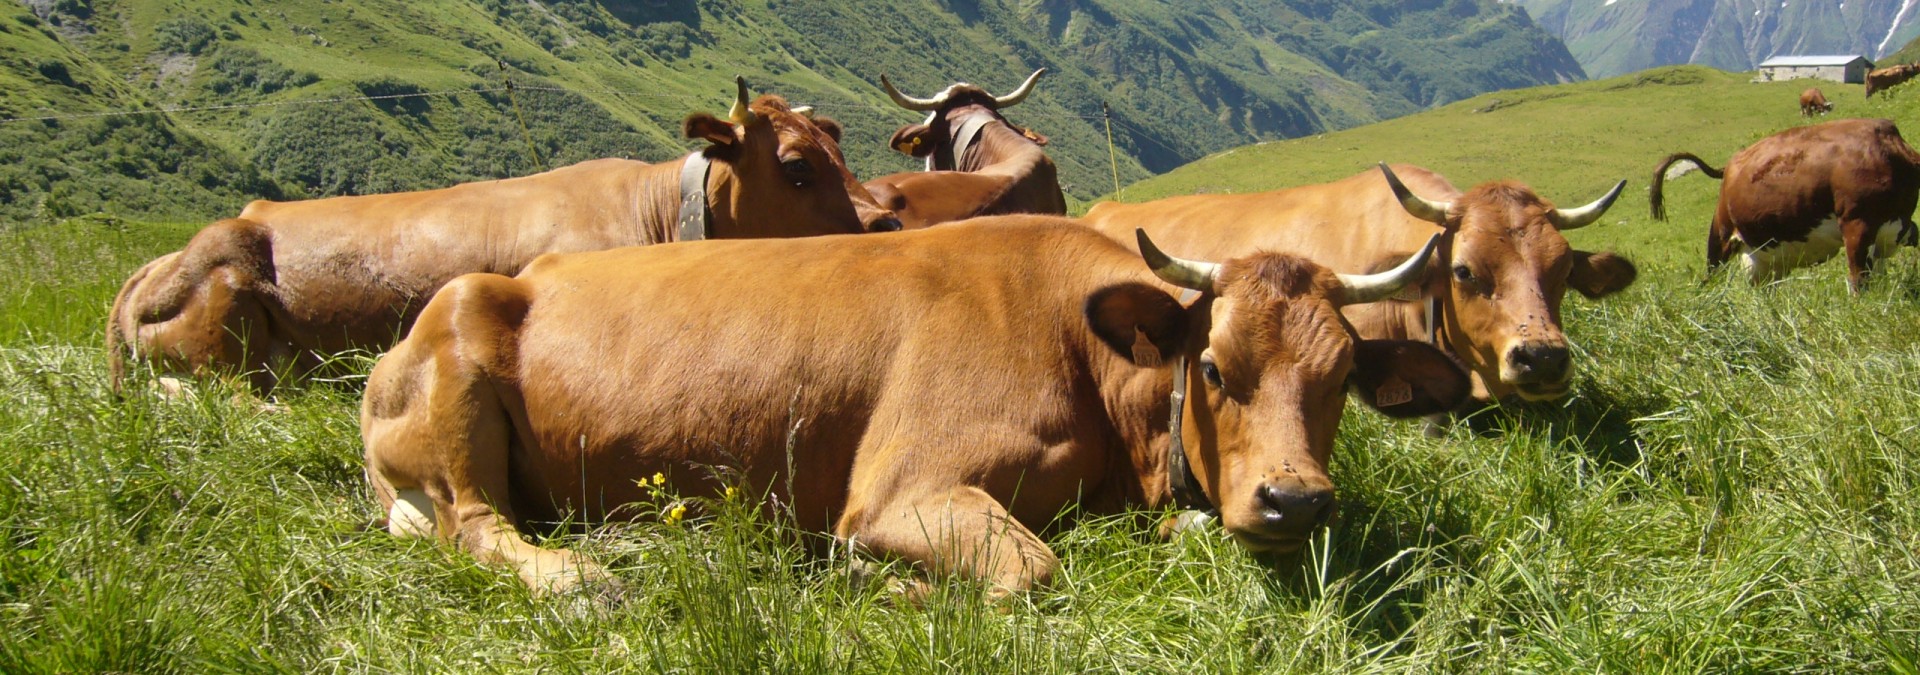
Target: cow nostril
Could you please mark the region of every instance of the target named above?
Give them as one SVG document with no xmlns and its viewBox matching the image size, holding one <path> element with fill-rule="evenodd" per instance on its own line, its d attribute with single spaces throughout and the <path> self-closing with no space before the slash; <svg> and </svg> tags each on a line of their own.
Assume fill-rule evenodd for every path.
<svg viewBox="0 0 1920 675">
<path fill-rule="evenodd" d="M 897 218 L 890 217 L 875 221 L 870 228 L 870 232 L 893 232 L 903 230 L 903 223 Z"/>
<path fill-rule="evenodd" d="M 1566 373 L 1570 360 L 1569 351 L 1563 347 L 1547 345 L 1529 345 L 1515 348 L 1508 356 L 1510 363 L 1514 369 L 1522 373 L 1539 376 L 1551 380 L 1560 378 Z"/>
<path fill-rule="evenodd" d="M 1271 523 L 1278 523 L 1290 520 L 1309 520 L 1316 524 L 1324 524 L 1332 515 L 1335 501 L 1329 491 L 1297 492 L 1278 488 L 1264 483 L 1256 491 L 1256 495 L 1264 509 L 1266 519 Z"/>
</svg>

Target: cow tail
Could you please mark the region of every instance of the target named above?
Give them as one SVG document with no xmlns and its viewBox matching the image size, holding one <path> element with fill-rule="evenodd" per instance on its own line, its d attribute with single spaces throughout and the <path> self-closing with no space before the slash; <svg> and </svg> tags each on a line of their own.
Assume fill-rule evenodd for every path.
<svg viewBox="0 0 1920 675">
<path fill-rule="evenodd" d="M 105 345 L 107 352 L 110 391 L 116 395 L 120 394 L 127 367 L 127 360 L 136 347 L 128 343 L 128 330 L 139 330 L 139 315 L 152 315 L 157 308 L 162 315 L 177 312 L 178 307 L 158 308 L 149 306 L 138 312 L 134 298 L 162 264 L 180 255 L 180 251 L 160 256 L 137 269 L 122 286 L 110 307 L 106 323 Z M 185 293 L 172 289 L 165 289 L 164 297 L 184 298 Z M 141 297 L 150 298 L 155 296 L 151 289 Z"/>
<path fill-rule="evenodd" d="M 116 395 L 120 394 L 126 371 L 126 360 L 128 348 L 122 324 L 122 318 L 129 309 L 130 298 L 159 260 L 154 260 L 144 265 L 128 278 L 116 295 L 110 307 L 106 323 L 105 345 L 109 378 L 108 382 L 110 391 Z"/>
<path fill-rule="evenodd" d="M 1654 170 L 1650 186 L 1649 203 L 1652 217 L 1656 220 L 1665 221 L 1667 217 L 1664 205 L 1663 185 L 1666 173 L 1672 165 L 1681 161 L 1691 162 L 1703 173 L 1711 178 L 1718 180 L 1722 178 L 1722 172 L 1691 153 L 1679 152 L 1667 156 Z"/>
</svg>

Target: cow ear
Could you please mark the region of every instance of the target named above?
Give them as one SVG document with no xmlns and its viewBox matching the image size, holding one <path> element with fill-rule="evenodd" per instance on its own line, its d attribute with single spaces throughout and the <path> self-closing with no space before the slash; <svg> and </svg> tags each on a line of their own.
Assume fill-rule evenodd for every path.
<svg viewBox="0 0 1920 675">
<path fill-rule="evenodd" d="M 1471 392 L 1472 383 L 1466 370 L 1451 357 L 1428 343 L 1406 340 L 1360 340 L 1355 343 L 1353 369 L 1348 379 L 1349 388 L 1366 404 L 1391 417 L 1402 418 L 1422 416 L 1454 410 L 1466 401 Z"/>
<path fill-rule="evenodd" d="M 1592 253 L 1575 250 L 1573 254 L 1573 265 L 1569 277 L 1569 286 L 1589 298 L 1597 299 L 1624 289 L 1631 285 L 1637 277 L 1637 269 L 1630 261 L 1610 252 Z"/>
<path fill-rule="evenodd" d="M 1188 325 L 1188 310 L 1180 305 L 1173 296 L 1155 287 L 1140 283 L 1124 283 L 1100 289 L 1088 297 L 1085 310 L 1091 329 L 1103 343 L 1136 365 L 1152 368 L 1168 364 L 1184 349 Z"/>
<path fill-rule="evenodd" d="M 931 128 L 924 124 L 907 125 L 896 131 L 889 143 L 890 147 L 902 153 L 915 157 L 924 157 L 933 152 L 934 144 L 931 140 Z"/>
<path fill-rule="evenodd" d="M 837 143 L 841 142 L 843 134 L 843 128 L 836 120 L 822 116 L 816 116 L 810 119 L 813 124 L 830 137 Z"/>
<path fill-rule="evenodd" d="M 684 122 L 684 133 L 687 138 L 705 140 L 716 146 L 731 146 L 737 142 L 737 127 L 732 123 L 715 117 L 706 113 L 696 113 L 688 116 Z"/>
<path fill-rule="evenodd" d="M 1048 138 L 1035 132 L 1030 129 L 1022 129 L 1021 134 L 1041 147 L 1049 144 Z"/>
</svg>

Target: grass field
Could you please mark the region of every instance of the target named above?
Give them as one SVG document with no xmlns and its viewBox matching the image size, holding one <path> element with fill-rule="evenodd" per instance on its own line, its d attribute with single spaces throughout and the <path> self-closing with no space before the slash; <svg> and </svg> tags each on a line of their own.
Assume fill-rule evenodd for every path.
<svg viewBox="0 0 1920 675">
<path fill-rule="evenodd" d="M 1920 262 L 1912 251 L 1896 256 L 1863 297 L 1847 298 L 1837 260 L 1768 288 L 1699 282 L 1701 239 L 1716 185 L 1694 174 L 1669 183 L 1671 224 L 1648 221 L 1643 188 L 1654 161 L 1682 148 L 1716 161 L 1768 132 L 1799 123 L 1791 85 L 1747 85 L 1736 76 L 1686 67 L 1618 80 L 1495 94 L 1386 124 L 1234 151 L 1126 190 L 1127 199 L 1191 192 L 1261 189 L 1344 176 L 1380 159 L 1425 164 L 1463 184 L 1514 175 L 1562 202 L 1586 201 L 1620 177 L 1632 181 L 1628 196 L 1602 223 L 1573 234 L 1577 244 L 1626 251 L 1643 271 L 1636 287 L 1603 303 L 1569 299 L 1566 318 L 1582 367 L 1575 395 L 1563 403 L 1487 412 L 1437 438 L 1366 412 L 1348 415 L 1332 470 L 1344 504 L 1339 520 L 1303 554 L 1272 560 L 1250 557 L 1216 531 L 1162 543 L 1151 536 L 1151 516 L 1102 519 L 1051 537 L 1065 567 L 1057 585 L 997 612 L 966 585 L 948 585 L 923 609 L 894 608 L 880 589 L 853 587 L 841 561 L 805 554 L 803 538 L 730 502 L 694 522 L 621 524 L 549 539 L 608 560 L 634 592 L 618 607 L 531 598 L 513 577 L 446 547 L 360 529 L 378 514 L 364 494 L 353 386 L 316 386 L 286 395 L 284 412 L 263 412 L 212 386 L 190 401 L 107 395 L 99 330 L 111 293 L 134 266 L 181 243 L 197 225 L 85 221 L 0 231 L 0 264 L 29 280 L 0 290 L 0 613 L 0 672 L 291 670 L 825 672 L 1792 671 L 1920 672 Z M 1916 133 L 1915 93 L 1863 107 L 1856 87 L 1827 87 L 1841 114 L 1892 115 Z"/>
</svg>

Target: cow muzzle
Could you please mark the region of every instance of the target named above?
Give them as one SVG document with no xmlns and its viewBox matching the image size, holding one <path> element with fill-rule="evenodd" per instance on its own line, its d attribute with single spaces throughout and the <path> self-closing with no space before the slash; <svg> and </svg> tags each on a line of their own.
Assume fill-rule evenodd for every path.
<svg viewBox="0 0 1920 675">
<path fill-rule="evenodd" d="M 1521 397 L 1531 401 L 1551 400 L 1565 396 L 1568 391 L 1572 373 L 1571 353 L 1565 345 L 1541 342 L 1521 343 L 1508 350 L 1503 357 L 1501 367 L 1501 380 L 1514 386 Z"/>
<path fill-rule="evenodd" d="M 1323 481 L 1318 484 L 1300 481 L 1263 482 L 1252 493 L 1252 517 L 1243 522 L 1226 522 L 1227 529 L 1240 544 L 1254 551 L 1284 553 L 1299 549 L 1314 531 L 1332 518 L 1337 509 L 1333 487 Z"/>
</svg>

